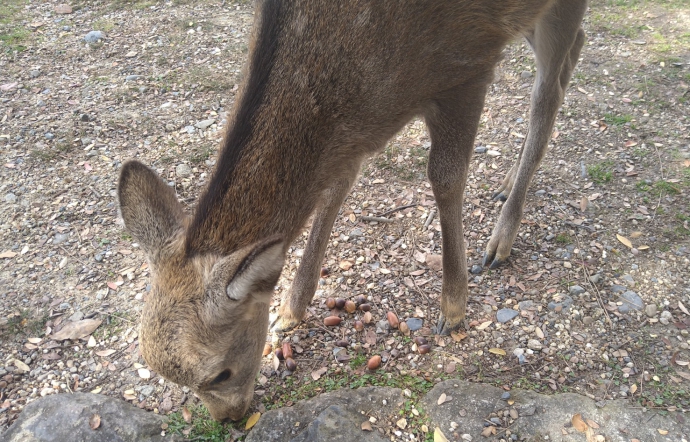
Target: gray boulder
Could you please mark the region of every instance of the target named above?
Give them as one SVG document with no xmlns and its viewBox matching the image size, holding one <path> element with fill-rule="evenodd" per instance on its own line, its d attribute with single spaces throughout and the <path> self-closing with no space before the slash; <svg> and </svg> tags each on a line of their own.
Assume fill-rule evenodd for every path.
<svg viewBox="0 0 690 442">
<path fill-rule="evenodd" d="M 0 438 L 0 440 L 7 442 L 125 442 L 136 441 L 147 442 L 180 441 L 180 436 L 162 436 L 162 425 L 167 421 L 164 417 L 135 407 L 124 401 L 97 394 L 79 393 L 47 396 L 30 403 L 25 407 L 19 417 Z M 100 415 L 100 424 L 95 430 L 91 428 L 89 422 L 94 414 Z"/>
</svg>

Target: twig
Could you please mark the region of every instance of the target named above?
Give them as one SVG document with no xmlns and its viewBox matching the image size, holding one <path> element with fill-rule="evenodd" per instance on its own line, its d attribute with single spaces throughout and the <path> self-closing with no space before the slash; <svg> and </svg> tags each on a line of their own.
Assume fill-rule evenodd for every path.
<svg viewBox="0 0 690 442">
<path fill-rule="evenodd" d="M 395 220 L 390 219 L 382 217 L 368 216 L 363 216 L 359 219 L 362 221 L 376 222 L 387 223 L 393 223 Z"/>
<path fill-rule="evenodd" d="M 429 226 L 433 220 L 436 213 L 435 209 L 431 209 L 427 218 L 424 224 L 423 229 L 423 230 L 427 230 Z"/>
<path fill-rule="evenodd" d="M 417 206 L 417 204 L 409 204 L 407 205 L 399 206 L 389 210 L 385 212 L 380 215 L 381 217 L 385 217 L 389 215 L 398 211 Z"/>
</svg>

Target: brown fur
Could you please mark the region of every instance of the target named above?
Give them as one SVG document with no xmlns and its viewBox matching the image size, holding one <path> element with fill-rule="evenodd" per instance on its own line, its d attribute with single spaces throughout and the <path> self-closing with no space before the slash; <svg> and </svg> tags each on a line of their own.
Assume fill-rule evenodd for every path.
<svg viewBox="0 0 690 442">
<path fill-rule="evenodd" d="M 388 139 L 416 114 L 425 117 L 432 141 L 429 160 L 429 177 L 437 202 L 443 234 L 443 285 L 438 333 L 447 333 L 464 321 L 468 292 L 461 212 L 466 177 L 484 96 L 505 43 L 524 34 L 536 52 L 538 71 L 533 92 L 530 127 L 522 153 L 498 192 L 507 200 L 486 251 L 485 263 L 494 267 L 507 258 L 519 225 L 527 188 L 543 156 L 563 94 L 585 39 L 579 25 L 586 8 L 586 0 L 426 1 L 379 1 L 267 0 L 259 4 L 244 86 L 231 119 L 216 171 L 192 218 L 187 219 L 172 190 L 145 166 L 133 161 L 123 165 L 119 186 L 120 205 L 126 227 L 146 251 L 152 266 L 152 289 L 144 309 L 140 339 L 142 354 L 153 368 L 168 379 L 190 387 L 204 399 L 214 419 L 241 418 L 250 403 L 268 323 L 268 305 L 288 247 L 316 209 L 316 214 L 305 254 L 292 287 L 284 299 L 275 329 L 288 329 L 299 323 L 314 293 L 330 230 L 341 204 L 356 177 L 363 159 L 383 148 Z"/>
</svg>

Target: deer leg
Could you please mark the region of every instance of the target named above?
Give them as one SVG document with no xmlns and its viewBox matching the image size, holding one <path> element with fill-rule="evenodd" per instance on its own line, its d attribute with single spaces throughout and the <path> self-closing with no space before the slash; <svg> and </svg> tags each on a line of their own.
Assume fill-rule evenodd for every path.
<svg viewBox="0 0 690 442">
<path fill-rule="evenodd" d="M 562 102 L 572 72 L 575 67 L 585 39 L 580 24 L 586 8 L 586 0 L 575 1 L 561 0 L 556 3 L 536 25 L 535 29 L 527 38 L 535 52 L 537 64 L 537 73 L 531 99 L 530 122 L 527 136 L 518 161 L 512 168 L 500 190 L 498 200 L 507 198 L 484 254 L 483 265 L 489 265 L 492 269 L 497 267 L 508 258 L 518 230 L 529 185 L 545 153 L 558 110 Z"/>
<path fill-rule="evenodd" d="M 322 262 L 335 219 L 343 202 L 356 178 L 359 167 L 358 163 L 350 177 L 341 179 L 323 193 L 321 204 L 313 221 L 308 241 L 294 280 L 289 292 L 283 297 L 277 318 L 271 323 L 271 330 L 275 332 L 287 331 L 295 327 L 303 318 L 307 308 L 312 300 L 316 290 Z"/>
<path fill-rule="evenodd" d="M 429 155 L 428 175 L 435 197 L 441 223 L 443 253 L 442 257 L 443 271 L 441 303 L 441 313 L 436 329 L 438 334 L 447 334 L 462 324 L 465 318 L 468 295 L 468 280 L 462 217 L 463 196 L 476 133 L 483 106 L 486 89 L 492 75 L 486 75 L 487 83 L 467 85 L 444 93 L 444 98 L 435 102 L 430 111 L 424 114 L 432 143 Z"/>
</svg>

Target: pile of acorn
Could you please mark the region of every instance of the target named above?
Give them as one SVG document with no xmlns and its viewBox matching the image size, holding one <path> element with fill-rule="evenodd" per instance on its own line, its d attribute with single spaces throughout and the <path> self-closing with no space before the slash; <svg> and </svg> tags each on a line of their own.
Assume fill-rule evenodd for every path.
<svg viewBox="0 0 690 442">
<path fill-rule="evenodd" d="M 362 313 L 361 320 L 355 320 L 354 327 L 357 332 L 364 331 L 364 325 L 372 322 L 371 306 L 364 295 L 357 295 L 351 300 L 346 300 L 342 298 L 327 298 L 325 302 L 326 307 L 331 310 L 331 314 L 323 320 L 324 325 L 328 327 L 338 326 L 343 320 L 338 314 L 341 310 L 349 314 L 353 314 L 358 310 Z M 293 358 L 293 350 L 289 342 L 285 341 L 281 347 L 276 348 L 275 353 L 276 357 L 281 361 L 285 361 L 286 368 L 290 371 L 294 371 L 298 367 Z M 409 336 L 410 330 L 406 322 L 400 321 L 394 312 L 390 311 L 387 314 L 387 319 L 391 328 L 397 329 L 405 335 Z M 431 346 L 424 337 L 418 336 L 413 339 L 420 354 L 426 354 L 430 352 Z M 374 355 L 369 360 L 367 364 L 367 368 L 372 371 L 379 368 L 382 361 L 380 355 Z M 335 341 L 335 345 L 339 347 L 348 347 L 349 343 L 346 339 Z M 262 356 L 266 356 L 271 353 L 272 347 L 270 343 L 266 343 Z"/>
</svg>

